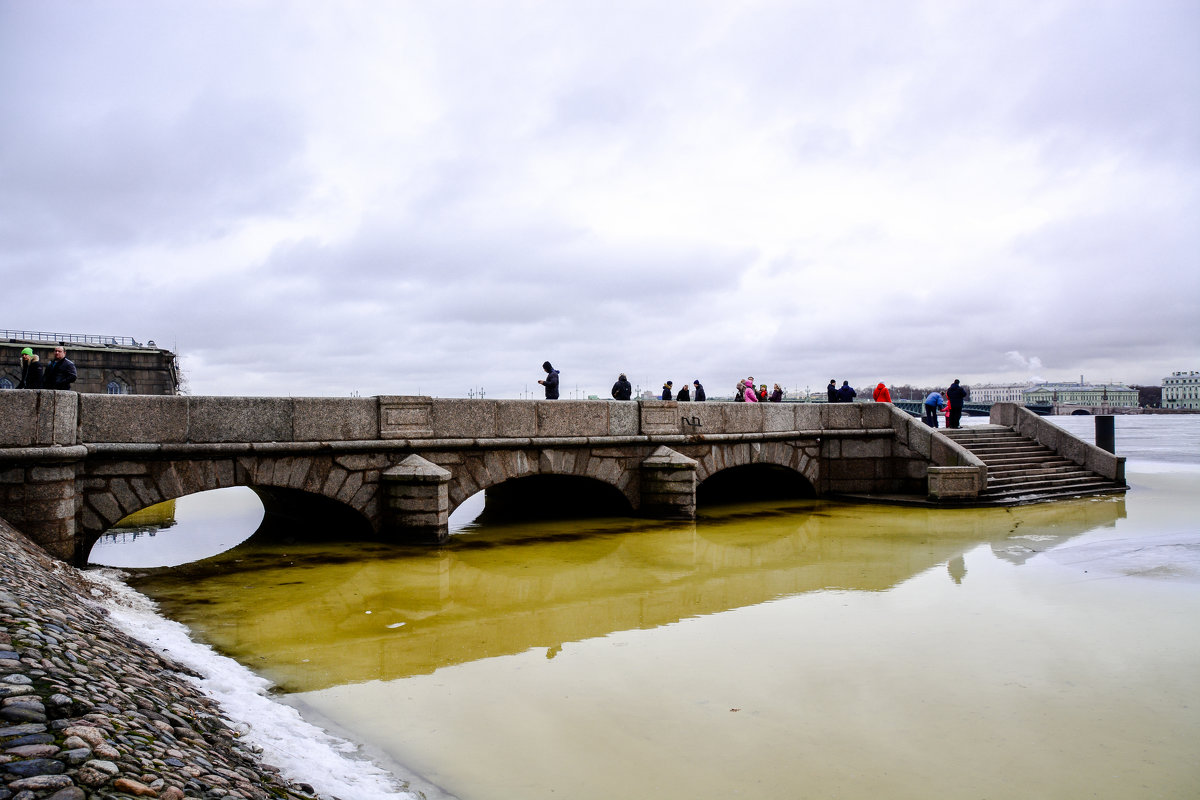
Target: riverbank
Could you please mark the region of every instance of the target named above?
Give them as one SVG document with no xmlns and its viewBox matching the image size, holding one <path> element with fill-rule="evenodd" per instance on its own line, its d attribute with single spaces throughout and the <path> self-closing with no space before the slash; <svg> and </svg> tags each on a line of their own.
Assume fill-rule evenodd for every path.
<svg viewBox="0 0 1200 800">
<path fill-rule="evenodd" d="M 115 628 L 94 596 L 104 592 L 69 566 L 53 560 L 0 518 L 0 718 L 0 800 L 84 800 L 95 797 L 155 797 L 170 800 L 189 798 L 243 798 L 247 800 L 311 800 L 318 796 L 310 786 L 287 781 L 245 742 L 219 705 L 188 681 L 197 674 Z"/>
</svg>

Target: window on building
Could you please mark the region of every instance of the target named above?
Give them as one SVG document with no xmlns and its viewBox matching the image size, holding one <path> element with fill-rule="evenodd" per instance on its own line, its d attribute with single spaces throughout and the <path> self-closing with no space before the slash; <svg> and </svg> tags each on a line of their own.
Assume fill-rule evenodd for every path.
<svg viewBox="0 0 1200 800">
<path fill-rule="evenodd" d="M 15 387 L 11 380 L 6 377 L 0 377 L 0 390 L 7 389 L 14 389 Z"/>
<path fill-rule="evenodd" d="M 126 389 L 121 382 L 114 380 L 107 383 L 107 394 L 123 394 L 128 393 Z"/>
</svg>

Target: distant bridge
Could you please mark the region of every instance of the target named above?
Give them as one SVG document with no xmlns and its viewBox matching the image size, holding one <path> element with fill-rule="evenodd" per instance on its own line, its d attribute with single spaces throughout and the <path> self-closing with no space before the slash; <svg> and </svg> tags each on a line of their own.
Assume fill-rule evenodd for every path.
<svg viewBox="0 0 1200 800">
<path fill-rule="evenodd" d="M 963 408 L 964 416 L 979 417 L 989 416 L 993 403 L 977 403 L 965 402 Z M 922 416 L 924 412 L 923 401 L 900 400 L 892 402 L 897 407 L 914 416 Z M 1037 414 L 1044 416 L 1055 412 L 1050 404 L 1030 404 L 1023 406 Z"/>
</svg>

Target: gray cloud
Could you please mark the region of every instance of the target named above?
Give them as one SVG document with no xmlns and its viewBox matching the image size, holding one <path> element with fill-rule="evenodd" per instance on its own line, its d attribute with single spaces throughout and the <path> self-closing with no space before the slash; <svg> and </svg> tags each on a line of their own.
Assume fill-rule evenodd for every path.
<svg viewBox="0 0 1200 800">
<path fill-rule="evenodd" d="M 817 389 L 827 381 L 935 383 L 1079 375 L 1147 383 L 1200 360 L 1197 172 L 1200 165 L 1200 52 L 1193 46 L 1200 10 L 1191 2 L 881 5 L 877 3 L 576 3 L 525 10 L 492 4 L 254 3 L 150 6 L 116 1 L 103 5 L 17 4 L 0 5 L 0 271 L 9 286 L 58 284 L 54 302 L 19 303 L 4 316 L 9 327 L 130 335 L 179 346 L 195 392 L 286 394 L 405 393 L 520 395 L 538 379 L 543 358 L 561 366 L 568 391 L 604 393 L 618 370 L 648 387 L 698 378 L 723 392 L 739 375 Z"/>
</svg>

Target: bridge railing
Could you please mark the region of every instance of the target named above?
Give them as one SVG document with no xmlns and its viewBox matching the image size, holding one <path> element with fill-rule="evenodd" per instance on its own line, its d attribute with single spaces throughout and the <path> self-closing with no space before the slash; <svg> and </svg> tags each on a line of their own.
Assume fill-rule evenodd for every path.
<svg viewBox="0 0 1200 800">
<path fill-rule="evenodd" d="M 122 337 L 98 335 L 72 334 L 53 332 L 17 330 L 0 330 L 0 339 L 6 339 L 20 341 L 42 342 L 55 344 L 63 343 L 124 346 L 141 346 L 141 344 L 131 337 Z"/>
<path fill-rule="evenodd" d="M 401 396 L 358 398 L 290 398 L 110 395 L 41 391 L 0 391 L 0 447 L 30 447 L 100 443 L 169 444 L 408 441 L 431 446 L 442 440 L 516 440 L 558 438 L 623 439 L 647 437 L 753 436 L 805 431 L 895 428 L 897 410 L 888 404 L 771 404 L 584 401 L 475 400 Z"/>
</svg>

